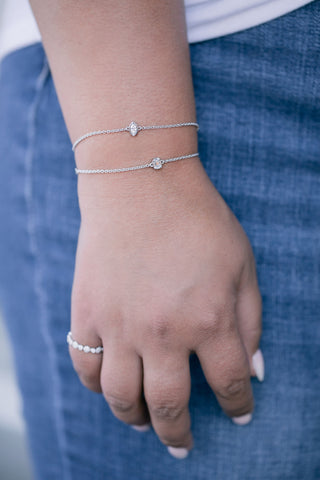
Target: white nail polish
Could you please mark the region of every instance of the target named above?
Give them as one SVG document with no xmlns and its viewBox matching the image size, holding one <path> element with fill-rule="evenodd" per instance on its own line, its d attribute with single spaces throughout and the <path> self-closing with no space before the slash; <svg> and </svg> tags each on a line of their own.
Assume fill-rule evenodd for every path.
<svg viewBox="0 0 320 480">
<path fill-rule="evenodd" d="M 252 414 L 250 413 L 244 415 L 236 417 L 231 417 L 232 421 L 237 424 L 240 425 L 245 425 L 249 423 L 252 419 Z"/>
<path fill-rule="evenodd" d="M 135 430 L 139 432 L 145 432 L 149 430 L 150 430 L 151 426 L 150 423 L 146 423 L 148 424 L 140 425 L 131 425 L 131 427 Z"/>
<path fill-rule="evenodd" d="M 168 446 L 167 448 L 170 454 L 174 457 L 178 459 L 183 459 L 187 457 L 189 452 L 186 448 L 180 448 Z"/>
<path fill-rule="evenodd" d="M 256 375 L 259 381 L 262 382 L 264 379 L 264 361 L 262 353 L 260 349 L 258 349 L 253 356 L 252 359 L 253 366 L 256 373 Z"/>
</svg>

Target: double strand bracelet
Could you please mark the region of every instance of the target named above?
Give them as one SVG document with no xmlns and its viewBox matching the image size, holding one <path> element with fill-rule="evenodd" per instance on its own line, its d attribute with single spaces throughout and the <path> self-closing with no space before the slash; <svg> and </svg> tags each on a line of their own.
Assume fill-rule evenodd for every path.
<svg viewBox="0 0 320 480">
<path fill-rule="evenodd" d="M 75 168 L 75 174 L 101 174 L 114 173 L 123 172 L 142 169 L 150 167 L 156 170 L 162 169 L 163 164 L 179 160 L 191 158 L 199 156 L 199 152 L 191 154 L 167 159 L 162 159 L 158 157 L 152 159 L 152 161 L 146 164 L 129 167 L 118 168 L 112 169 L 81 169 Z"/>
<path fill-rule="evenodd" d="M 181 127 L 192 126 L 197 127 L 197 130 L 199 130 L 199 125 L 195 122 L 191 122 L 171 124 L 165 125 L 158 125 L 142 126 L 138 124 L 133 120 L 128 126 L 121 128 L 106 130 L 100 130 L 87 133 L 83 135 L 76 140 L 72 146 L 72 150 L 74 151 L 78 144 L 86 139 L 97 135 L 114 134 L 124 132 L 128 132 L 133 138 L 141 131 L 146 130 L 165 129 Z"/>
</svg>

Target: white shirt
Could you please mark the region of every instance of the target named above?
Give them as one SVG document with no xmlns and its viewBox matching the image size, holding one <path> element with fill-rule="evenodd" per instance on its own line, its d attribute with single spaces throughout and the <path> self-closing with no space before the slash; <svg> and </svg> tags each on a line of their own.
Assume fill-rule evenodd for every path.
<svg viewBox="0 0 320 480">
<path fill-rule="evenodd" d="M 225 35 L 246 29 L 263 23 L 285 14 L 311 2 L 313 0 L 184 0 L 188 39 L 189 43 L 197 42 Z M 28 0 L 0 0 L 0 55 L 0 59 L 5 55 L 16 49 L 41 41 L 41 36 L 31 10 Z"/>
</svg>

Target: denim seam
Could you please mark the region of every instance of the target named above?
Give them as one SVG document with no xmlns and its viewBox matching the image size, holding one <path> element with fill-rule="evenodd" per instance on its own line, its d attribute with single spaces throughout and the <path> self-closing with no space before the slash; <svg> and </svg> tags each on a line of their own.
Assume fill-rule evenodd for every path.
<svg viewBox="0 0 320 480">
<path fill-rule="evenodd" d="M 67 444 L 65 430 L 65 425 L 62 412 L 61 397 L 61 386 L 57 370 L 57 359 L 52 339 L 50 335 L 48 320 L 48 312 L 46 306 L 46 291 L 43 285 L 43 273 L 41 259 L 41 250 L 38 243 L 34 196 L 33 197 L 32 173 L 35 150 L 34 146 L 37 133 L 36 124 L 37 115 L 44 87 L 49 77 L 50 69 L 46 56 L 44 56 L 42 68 L 36 80 L 34 96 L 29 108 L 28 117 L 27 145 L 25 159 L 25 183 L 24 194 L 27 210 L 27 230 L 29 241 L 30 251 L 34 259 L 34 283 L 40 320 L 40 327 L 49 360 L 49 364 L 52 375 L 52 383 L 53 401 L 57 408 L 54 409 L 54 418 L 56 425 L 56 434 L 60 453 L 62 474 L 64 480 L 71 480 L 71 475 L 67 458 L 65 453 Z"/>
</svg>

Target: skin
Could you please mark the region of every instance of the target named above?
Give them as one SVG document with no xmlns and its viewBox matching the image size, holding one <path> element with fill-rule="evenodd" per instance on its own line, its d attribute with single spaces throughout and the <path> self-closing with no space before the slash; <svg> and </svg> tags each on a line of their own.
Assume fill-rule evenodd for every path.
<svg viewBox="0 0 320 480">
<path fill-rule="evenodd" d="M 231 417 L 243 415 L 253 411 L 254 405 L 250 376 L 255 374 L 251 358 L 258 348 L 261 332 L 261 301 L 252 249 L 244 230 L 207 175 L 198 157 L 169 164 L 157 172 L 151 169 L 107 175 L 83 175 L 78 177 L 78 192 L 81 218 L 72 295 L 71 330 L 79 343 L 104 346 L 104 355 L 92 355 L 70 349 L 73 365 L 84 385 L 91 390 L 103 393 L 114 415 L 129 425 L 142 425 L 150 421 L 161 442 L 169 446 L 191 449 L 193 444 L 188 406 L 190 387 L 189 355 L 196 354 L 209 384 L 226 414 Z M 132 120 L 145 125 L 196 121 L 189 53 L 182 0 L 157 1 L 153 0 L 73 1 L 31 0 L 31 5 L 41 32 L 61 107 L 72 142 L 88 131 L 125 126 Z M 197 133 L 194 127 L 142 132 L 133 138 L 126 133 L 90 138 L 76 147 L 75 158 L 78 168 L 115 168 L 146 163 L 154 157 L 166 158 L 197 152 Z"/>
</svg>

